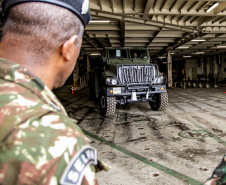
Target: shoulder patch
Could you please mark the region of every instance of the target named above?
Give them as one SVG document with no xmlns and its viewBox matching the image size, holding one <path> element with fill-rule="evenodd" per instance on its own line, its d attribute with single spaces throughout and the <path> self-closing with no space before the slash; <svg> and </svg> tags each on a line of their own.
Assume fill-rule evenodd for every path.
<svg viewBox="0 0 226 185">
<path fill-rule="evenodd" d="M 60 180 L 60 184 L 63 185 L 80 185 L 82 181 L 84 175 L 84 171 L 86 167 L 87 167 L 91 164 L 97 164 L 97 152 L 95 148 L 90 146 L 86 146 L 73 157 L 63 174 Z"/>
</svg>

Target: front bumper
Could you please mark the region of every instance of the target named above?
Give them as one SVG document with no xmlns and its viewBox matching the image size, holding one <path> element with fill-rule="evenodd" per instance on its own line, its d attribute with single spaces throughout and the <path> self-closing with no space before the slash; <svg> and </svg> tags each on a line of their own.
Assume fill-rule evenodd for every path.
<svg viewBox="0 0 226 185">
<path fill-rule="evenodd" d="M 143 85 L 141 86 L 137 86 L 119 87 L 107 87 L 107 96 L 131 96 L 132 94 L 132 92 L 136 92 L 136 95 L 146 95 L 148 91 L 148 94 L 161 93 L 167 92 L 166 91 L 166 85 L 157 85 L 147 86 Z"/>
</svg>

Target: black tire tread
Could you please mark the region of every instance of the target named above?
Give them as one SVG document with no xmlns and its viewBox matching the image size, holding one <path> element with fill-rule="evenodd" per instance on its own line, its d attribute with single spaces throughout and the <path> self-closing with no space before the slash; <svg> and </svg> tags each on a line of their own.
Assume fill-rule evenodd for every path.
<svg viewBox="0 0 226 185">
<path fill-rule="evenodd" d="M 157 94 L 155 95 L 157 99 L 155 103 L 153 102 L 149 102 L 150 105 L 153 110 L 160 111 L 165 109 L 168 105 L 168 93 L 166 92 L 164 93 Z"/>
<path fill-rule="evenodd" d="M 160 103 L 161 101 L 160 106 L 158 110 L 164 110 L 168 105 L 168 96 L 167 92 L 165 93 L 161 93 L 160 96 Z"/>
<path fill-rule="evenodd" d="M 106 115 L 104 116 L 111 116 L 115 115 L 116 107 L 116 98 L 114 97 L 106 97 L 107 102 L 107 106 Z"/>
</svg>

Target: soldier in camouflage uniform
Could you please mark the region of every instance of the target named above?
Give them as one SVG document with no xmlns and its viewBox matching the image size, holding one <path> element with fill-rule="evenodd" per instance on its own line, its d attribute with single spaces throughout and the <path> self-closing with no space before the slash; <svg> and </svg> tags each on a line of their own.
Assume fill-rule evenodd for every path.
<svg viewBox="0 0 226 185">
<path fill-rule="evenodd" d="M 226 155 L 224 155 L 224 156 L 221 163 L 219 165 L 214 171 L 210 179 L 209 179 L 203 184 L 208 185 L 226 185 Z"/>
<path fill-rule="evenodd" d="M 3 29 L 3 36 L 0 45 L 0 158 L 0 185 L 36 185 L 40 184 L 44 185 L 71 184 L 93 185 L 97 183 L 95 176 L 93 164 L 97 164 L 96 150 L 90 146 L 88 139 L 77 125 L 75 120 L 69 118 L 63 107 L 50 89 L 61 86 L 68 77 L 74 68 L 81 47 L 83 31 L 90 18 L 90 14 L 88 6 L 89 0 L 49 0 L 38 2 L 26 0 L 3 0 L 2 5 L 6 22 Z"/>
</svg>

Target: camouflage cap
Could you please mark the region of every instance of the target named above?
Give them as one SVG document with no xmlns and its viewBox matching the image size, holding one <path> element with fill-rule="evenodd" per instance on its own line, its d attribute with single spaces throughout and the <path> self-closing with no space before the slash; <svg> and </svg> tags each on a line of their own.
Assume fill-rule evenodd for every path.
<svg viewBox="0 0 226 185">
<path fill-rule="evenodd" d="M 79 17 L 85 28 L 88 23 L 89 23 L 90 19 L 90 13 L 89 4 L 89 0 L 2 0 L 2 11 L 4 16 L 7 16 L 7 12 L 8 12 L 10 8 L 20 3 L 33 2 L 43 2 L 52 4 L 60 6 L 69 10 Z"/>
</svg>

